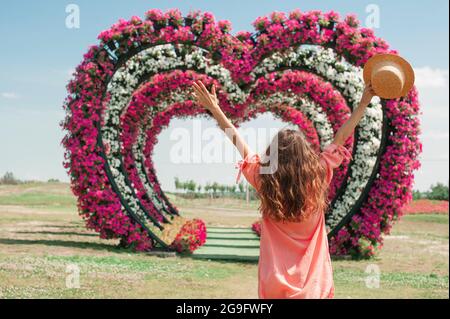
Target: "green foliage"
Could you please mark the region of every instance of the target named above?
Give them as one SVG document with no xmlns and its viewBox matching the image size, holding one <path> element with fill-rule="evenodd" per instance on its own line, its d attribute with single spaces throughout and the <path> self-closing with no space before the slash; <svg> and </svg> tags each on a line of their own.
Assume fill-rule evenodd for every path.
<svg viewBox="0 0 450 319">
<path fill-rule="evenodd" d="M 14 176 L 15 175 L 11 172 L 7 172 L 1 177 L 0 178 L 0 185 L 17 185 L 26 184 L 39 183 L 39 181 L 27 180 L 22 180 Z M 57 179 L 52 178 L 47 181 L 47 183 L 59 183 L 61 182 Z"/>
<path fill-rule="evenodd" d="M 191 192 L 195 192 L 196 191 L 196 187 L 197 187 L 195 182 L 192 180 L 191 180 L 186 183 L 186 187 L 187 191 Z"/>
<path fill-rule="evenodd" d="M 449 189 L 448 185 L 445 185 L 441 183 L 437 183 L 437 184 L 431 186 L 429 190 L 425 192 L 416 191 L 418 190 L 413 191 L 413 199 L 417 200 L 420 199 L 439 200 L 443 200 L 448 201 L 449 199 Z"/>
<path fill-rule="evenodd" d="M 176 190 L 182 193 L 186 193 L 190 198 L 195 198 L 210 197 L 214 198 L 223 197 L 240 198 L 245 199 L 246 191 L 246 186 L 243 181 L 237 185 L 230 185 L 220 184 L 216 182 L 210 182 L 205 185 L 196 184 L 193 180 L 182 181 L 176 176 L 174 180 Z M 257 198 L 255 190 L 251 187 L 249 187 L 249 196 L 252 201 Z"/>
<path fill-rule="evenodd" d="M 415 200 L 419 200 L 424 198 L 424 197 L 423 193 L 417 190 L 414 190 L 412 194 L 413 195 L 413 199 Z"/>
<path fill-rule="evenodd" d="M 211 187 L 212 187 L 213 193 L 215 194 L 219 188 L 219 184 L 216 182 L 214 182 Z"/>
<path fill-rule="evenodd" d="M 441 183 L 437 183 L 437 184 L 432 186 L 431 189 L 428 194 L 428 199 L 435 200 L 449 200 L 449 189 L 448 185 L 445 185 Z"/>
<path fill-rule="evenodd" d="M 6 172 L 0 179 L 0 185 L 17 185 L 22 183 L 22 181 L 16 178 L 12 172 Z"/>
<path fill-rule="evenodd" d="M 175 177 L 175 186 L 176 190 L 182 189 L 181 183 L 178 177 Z"/>
<path fill-rule="evenodd" d="M 190 192 L 195 193 L 198 188 L 197 183 L 196 185 L 195 181 L 191 180 L 184 182 L 180 181 L 179 178 L 175 177 L 175 186 L 176 190 L 182 190 L 186 192 Z M 201 190 L 201 186 L 199 184 L 200 188 Z"/>
</svg>

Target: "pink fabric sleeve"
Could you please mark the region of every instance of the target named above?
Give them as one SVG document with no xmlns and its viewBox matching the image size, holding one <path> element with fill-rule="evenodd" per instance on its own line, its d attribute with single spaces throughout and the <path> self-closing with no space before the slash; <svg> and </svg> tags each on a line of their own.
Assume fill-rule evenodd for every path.
<svg viewBox="0 0 450 319">
<path fill-rule="evenodd" d="M 327 172 L 327 183 L 330 184 L 333 177 L 333 170 L 341 165 L 344 159 L 350 160 L 352 157 L 352 155 L 348 149 L 341 145 L 332 143 L 326 146 L 320 155 L 320 159 L 322 163 L 326 168 Z"/>
<path fill-rule="evenodd" d="M 257 178 L 259 174 L 260 162 L 260 158 L 259 154 L 249 153 L 244 160 L 239 161 L 236 166 L 239 170 L 236 181 L 236 183 L 239 183 L 241 175 L 243 175 L 246 179 L 252 186 L 256 188 L 257 186 Z"/>
</svg>

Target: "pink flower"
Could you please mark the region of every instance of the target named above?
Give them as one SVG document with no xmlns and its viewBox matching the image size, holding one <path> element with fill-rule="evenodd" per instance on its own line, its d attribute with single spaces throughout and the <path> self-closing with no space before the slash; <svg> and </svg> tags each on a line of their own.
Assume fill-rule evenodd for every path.
<svg viewBox="0 0 450 319">
<path fill-rule="evenodd" d="M 254 44 L 249 33 L 241 32 L 237 38 L 230 35 L 231 25 L 228 21 L 216 22 L 212 14 L 195 11 L 188 14 L 192 21 L 183 26 L 183 18 L 179 10 L 162 11 L 154 8 L 146 13 L 146 22 L 135 16 L 128 21 L 123 19 L 99 35 L 100 44 L 90 47 L 67 87 L 69 93 L 64 105 L 67 115 L 61 125 L 66 134 L 62 142 L 66 150 L 63 164 L 71 178 L 72 191 L 77 196 L 79 213 L 86 220 L 86 227 L 96 230 L 102 238 L 121 238 L 122 245 L 139 250 L 152 249 L 153 240 L 122 206 L 118 195 L 113 190 L 104 169 L 105 163 L 97 143 L 98 134 L 96 123 L 105 124 L 102 115 L 111 96 L 103 94 L 108 80 L 116 69 L 116 62 L 104 48 L 107 43 L 119 59 L 142 45 L 187 42 L 220 52 L 220 64 L 230 71 L 231 78 L 240 85 L 252 84 L 251 72 L 265 55 L 306 43 L 330 47 L 351 64 L 361 66 L 375 53 L 394 52 L 383 39 L 377 38 L 372 30 L 361 28 L 355 16 L 347 16 L 343 22 L 335 12 L 322 13 L 318 11 L 302 12 L 295 10 L 288 15 L 276 12 L 267 17 L 258 17 L 252 25 L 261 33 Z M 420 111 L 417 92 L 414 88 L 405 99 L 387 101 L 385 110 L 390 132 L 386 149 L 381 158 L 377 177 L 361 207 L 352 218 L 352 222 L 339 231 L 329 244 L 332 254 L 353 254 L 357 256 L 372 256 L 382 245 L 382 236 L 390 231 L 392 221 L 414 207 L 405 205 L 410 202 L 415 170 L 420 167 L 419 156 L 423 149 L 419 139 L 420 125 L 417 115 Z M 137 198 L 148 214 L 163 224 L 164 216 L 147 194 L 145 183 L 149 183 L 159 200 L 169 206 L 159 185 L 151 156 L 159 133 L 175 117 L 204 115 L 204 111 L 189 101 L 174 104 L 161 112 L 153 112 L 158 105 L 158 100 L 166 97 L 168 92 L 185 89 L 197 78 L 209 85 L 216 81 L 191 71 L 180 70 L 154 76 L 133 94 L 133 98 L 120 123 L 120 154 L 124 170 L 135 190 Z M 246 102 L 239 105 L 232 105 L 227 96 L 220 96 L 221 105 L 234 122 L 248 120 L 262 112 L 275 112 L 282 120 L 297 124 L 316 148 L 319 144 L 318 135 L 310 121 L 294 107 L 278 113 L 271 107 L 252 107 L 255 101 L 275 93 L 291 90 L 295 94 L 308 96 L 323 108 L 335 132 L 349 116 L 350 110 L 343 98 L 331 84 L 312 74 L 298 71 L 286 71 L 281 75 L 274 73 L 258 81 Z M 193 251 L 206 240 L 206 229 L 200 220 L 187 225 L 175 246 L 179 249 Z M 139 129 L 145 125 L 146 129 L 142 161 L 148 180 L 142 180 L 132 150 L 137 141 Z M 348 162 L 335 172 L 330 192 L 331 199 L 346 176 Z M 105 143 L 104 152 L 111 156 L 111 146 Z M 350 138 L 346 146 L 350 148 L 354 141 Z M 421 210 L 428 209 L 428 204 L 423 204 Z"/>
</svg>

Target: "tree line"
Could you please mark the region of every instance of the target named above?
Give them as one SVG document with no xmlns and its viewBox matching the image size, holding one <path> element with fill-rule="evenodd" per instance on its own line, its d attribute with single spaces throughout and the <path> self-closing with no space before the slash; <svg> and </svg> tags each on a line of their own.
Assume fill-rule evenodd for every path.
<svg viewBox="0 0 450 319">
<path fill-rule="evenodd" d="M 206 185 L 202 185 L 192 180 L 181 181 L 178 177 L 175 177 L 174 182 L 176 191 L 196 197 L 207 194 L 211 197 L 222 197 L 226 196 L 233 197 L 242 197 L 243 195 L 252 199 L 256 198 L 256 195 L 254 189 L 246 183 L 242 182 L 236 185 L 230 185 L 222 184 L 215 182 L 207 183 Z"/>
<path fill-rule="evenodd" d="M 417 190 L 413 192 L 413 198 L 417 200 L 418 199 L 440 200 L 448 201 L 449 199 L 449 186 L 441 183 L 438 183 L 431 186 L 428 191 L 423 192 L 417 191 Z"/>
<path fill-rule="evenodd" d="M 246 183 L 242 182 L 237 185 L 226 185 L 215 182 L 204 185 L 198 184 L 194 180 L 182 181 L 177 177 L 175 177 L 175 187 L 177 191 L 181 191 L 185 193 L 193 195 L 204 194 L 208 194 L 213 197 L 224 196 L 235 196 L 239 197 L 244 193 L 252 199 L 256 198 L 255 190 Z M 449 186 L 442 183 L 432 184 L 428 191 L 419 191 L 417 190 L 413 191 L 413 198 L 416 199 L 442 200 L 449 201 Z M 0 178 L 0 185 L 15 185 L 34 182 L 32 181 L 25 181 L 18 178 L 11 172 L 7 172 L 2 176 Z M 60 182 L 56 179 L 50 179 L 46 182 L 52 183 Z"/>
<path fill-rule="evenodd" d="M 22 180 L 18 178 L 11 172 L 7 172 L 2 176 L 0 178 L 0 185 L 15 185 L 31 183 L 37 182 L 39 181 L 27 180 Z M 58 183 L 61 182 L 57 179 L 50 179 L 46 182 L 51 183 Z"/>
</svg>

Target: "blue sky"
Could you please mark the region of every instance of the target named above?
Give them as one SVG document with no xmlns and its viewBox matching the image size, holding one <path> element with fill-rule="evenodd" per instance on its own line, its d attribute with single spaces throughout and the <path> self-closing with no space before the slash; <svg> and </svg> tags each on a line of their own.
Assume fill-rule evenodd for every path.
<svg viewBox="0 0 450 319">
<path fill-rule="evenodd" d="M 108 28 L 120 18 L 129 18 L 133 15 L 143 16 L 144 12 L 152 8 L 178 8 L 185 14 L 192 8 L 211 12 L 219 19 L 229 19 L 232 23 L 234 32 L 241 30 L 252 30 L 251 23 L 259 16 L 275 11 L 288 12 L 296 8 L 305 11 L 315 9 L 337 11 L 343 16 L 349 13 L 356 13 L 362 22 L 366 18 L 366 5 L 375 4 L 380 7 L 380 27 L 374 31 L 386 40 L 414 65 L 418 72 L 418 82 L 424 113 L 422 117 L 424 136 L 423 169 L 417 173 L 417 188 L 425 189 L 432 183 L 439 181 L 448 183 L 448 70 L 449 51 L 448 32 L 448 0 L 420 1 L 264 1 L 260 0 L 246 1 L 200 1 L 108 1 L 104 0 L 88 1 L 43 1 L 2 1 L 1 3 L 0 18 L 1 57 L 0 64 L 0 175 L 7 171 L 11 171 L 21 178 L 45 180 L 52 177 L 67 181 L 67 175 L 61 165 L 63 151 L 59 144 L 62 134 L 58 125 L 64 116 L 61 105 L 66 93 L 65 88 L 71 71 L 81 60 L 89 45 L 97 43 L 97 35 L 103 30 Z M 164 187 L 171 188 L 175 174 L 185 178 L 197 176 L 200 170 L 209 177 L 199 178 L 203 183 L 209 178 L 232 184 L 234 168 L 223 165 L 206 167 L 176 168 L 168 162 L 168 149 L 170 129 L 162 134 L 155 161 Z M 80 29 L 69 29 L 65 28 L 66 6 L 72 3 L 80 7 Z M 251 125 L 262 125 L 271 122 L 271 118 L 261 118 Z M 173 127 L 180 126 L 189 127 L 189 123 L 174 120 Z"/>
</svg>

